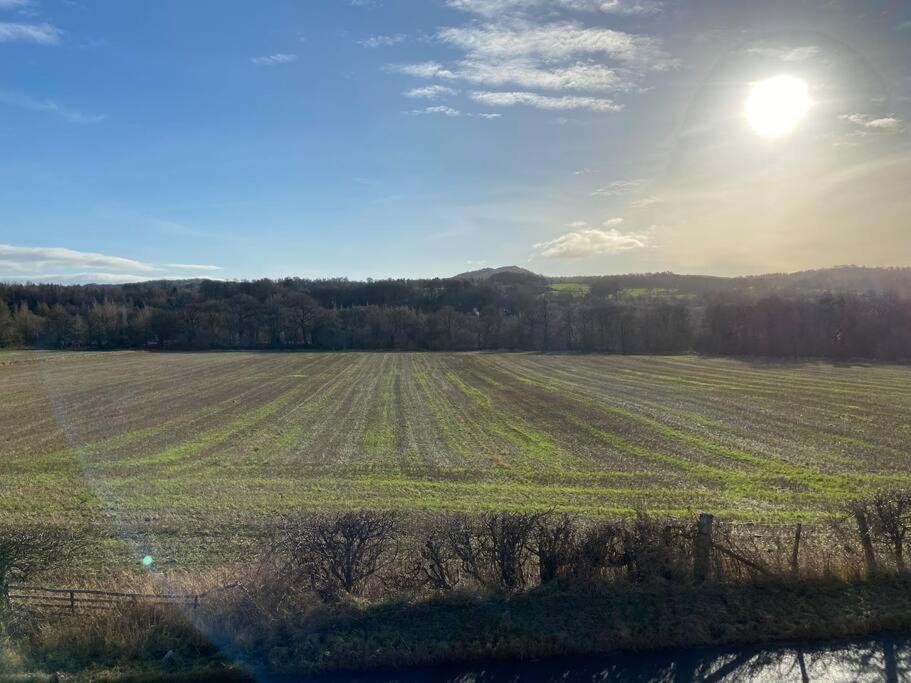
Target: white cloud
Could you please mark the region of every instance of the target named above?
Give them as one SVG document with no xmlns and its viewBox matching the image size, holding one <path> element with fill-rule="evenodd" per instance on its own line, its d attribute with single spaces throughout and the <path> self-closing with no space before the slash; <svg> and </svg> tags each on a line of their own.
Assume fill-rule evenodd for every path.
<svg viewBox="0 0 911 683">
<path fill-rule="evenodd" d="M 25 7 L 31 5 L 31 0 L 0 0 L 0 9 L 12 9 Z"/>
<path fill-rule="evenodd" d="M 661 202 L 659 198 L 653 195 L 650 195 L 630 202 L 629 207 L 637 209 L 643 209 L 657 205 Z"/>
<path fill-rule="evenodd" d="M 298 61 L 299 56 L 295 54 L 279 53 L 270 55 L 254 57 L 250 58 L 250 62 L 259 66 L 273 66 L 283 64 L 292 63 Z"/>
<path fill-rule="evenodd" d="M 0 244 L 0 267 L 7 267 L 17 270 L 34 269 L 41 270 L 49 266 L 59 267 L 64 266 L 78 268 L 108 268 L 118 270 L 130 270 L 142 272 L 151 272 L 155 270 L 154 266 L 132 259 L 106 255 L 99 253 L 78 251 L 66 248 L 20 247 L 7 244 Z"/>
<path fill-rule="evenodd" d="M 504 106 L 525 105 L 547 110 L 562 110 L 585 109 L 598 112 L 615 112 L 623 108 L 610 99 L 582 96 L 563 96 L 557 97 L 545 96 L 529 92 L 496 92 L 478 91 L 470 93 L 471 98 L 477 102 L 491 106 Z"/>
<path fill-rule="evenodd" d="M 402 94 L 405 96 L 411 98 L 436 99 L 445 96 L 453 96 L 457 95 L 457 91 L 452 88 L 440 85 L 430 85 L 430 86 L 414 88 Z"/>
<path fill-rule="evenodd" d="M 615 228 L 623 223 L 623 218 L 618 217 L 614 217 L 606 220 L 603 222 L 603 226 L 607 228 Z"/>
<path fill-rule="evenodd" d="M 124 282 L 154 279 L 173 278 L 168 272 L 175 270 L 183 271 L 210 272 L 223 269 L 216 265 L 172 263 L 157 265 L 133 259 L 92 252 L 87 252 L 58 247 L 23 247 L 0 243 L 0 272 L 5 271 L 15 275 L 2 275 L 0 279 L 22 281 L 65 282 Z M 195 276 L 184 274 L 178 277 L 186 278 Z"/>
<path fill-rule="evenodd" d="M 32 273 L 25 275 L 0 275 L 0 282 L 35 282 L 61 284 L 118 284 L 145 281 L 151 279 L 148 275 L 95 272 L 86 272 L 82 273 L 60 274 L 49 273 Z"/>
<path fill-rule="evenodd" d="M 490 24 L 485 25 L 443 29 L 438 34 L 438 38 L 447 45 L 460 48 L 477 57 L 503 58 L 533 57 L 548 60 L 570 59 L 582 55 L 602 55 L 649 70 L 658 70 L 667 68 L 675 62 L 662 50 L 660 40 L 646 36 L 636 35 L 604 28 L 585 27 L 573 22 L 563 22 L 543 25 L 532 25 L 506 26 Z"/>
<path fill-rule="evenodd" d="M 469 95 L 477 101 L 500 106 L 522 104 L 550 110 L 587 109 L 600 112 L 618 111 L 621 105 L 603 97 L 603 93 L 638 92 L 643 89 L 641 82 L 648 73 L 675 68 L 679 62 L 666 53 L 659 38 L 564 20 L 553 21 L 554 10 L 635 14 L 656 12 L 661 3 L 651 0 L 449 0 L 449 6 L 483 16 L 479 22 L 441 28 L 433 37 L 438 44 L 462 53 L 450 61 L 428 61 L 390 66 L 389 70 L 417 78 L 469 83 L 484 89 Z"/>
<path fill-rule="evenodd" d="M 565 227 L 572 228 L 586 228 L 589 224 L 585 221 L 580 220 L 567 223 Z"/>
<path fill-rule="evenodd" d="M 890 114 L 890 115 L 879 117 L 857 113 L 840 115 L 838 119 L 846 121 L 865 130 L 887 132 L 898 131 L 902 129 L 902 120 Z"/>
<path fill-rule="evenodd" d="M 413 110 L 407 113 L 411 115 L 440 114 L 451 117 L 457 117 L 462 115 L 462 112 L 449 106 L 434 106 L 421 109 Z"/>
<path fill-rule="evenodd" d="M 779 47 L 752 47 L 747 49 L 745 53 L 755 56 L 766 58 L 774 59 L 785 62 L 798 62 L 806 60 L 819 55 L 819 48 L 811 45 L 791 48 Z"/>
<path fill-rule="evenodd" d="M 522 13 L 530 10 L 560 8 L 571 11 L 596 12 L 624 15 L 644 15 L 655 14 L 661 10 L 663 4 L 657 0 L 449 0 L 448 4 L 454 8 L 488 17 L 494 17 L 510 13 Z"/>
<path fill-rule="evenodd" d="M 537 250 L 540 256 L 548 258 L 579 258 L 597 255 L 617 255 L 628 251 L 646 247 L 647 237 L 636 233 L 621 233 L 616 228 L 607 230 L 593 229 L 583 229 L 568 233 L 549 241 L 534 244 L 533 248 Z"/>
<path fill-rule="evenodd" d="M 637 189 L 643 184 L 643 180 L 634 179 L 632 180 L 627 180 L 613 181 L 604 187 L 599 188 L 592 192 L 592 196 L 600 196 L 604 197 L 624 195 Z"/>
<path fill-rule="evenodd" d="M 397 72 L 420 78 L 438 78 L 446 80 L 460 80 L 487 86 L 501 86 L 512 84 L 527 88 L 537 88 L 555 90 L 583 90 L 604 91 L 629 89 L 630 83 L 615 70 L 595 63 L 579 62 L 571 65 L 543 68 L 534 60 L 524 58 L 488 61 L 473 59 L 462 60 L 456 66 L 449 68 L 435 62 L 427 62 L 393 67 Z"/>
<path fill-rule="evenodd" d="M 163 267 L 168 269 L 185 270 L 214 271 L 224 269 L 220 266 L 201 264 L 192 264 L 171 263 L 167 264 L 163 264 Z"/>
<path fill-rule="evenodd" d="M 373 49 L 383 47 L 393 46 L 401 43 L 406 40 L 406 36 L 403 34 L 397 34 L 393 35 L 373 35 L 359 42 L 359 44 L 365 47 Z"/>
<path fill-rule="evenodd" d="M 100 122 L 106 119 L 106 115 L 89 114 L 67 108 L 52 100 L 37 99 L 25 94 L 0 91 L 0 104 L 4 104 L 14 106 L 31 111 L 54 113 L 73 123 L 87 124 Z"/>
<path fill-rule="evenodd" d="M 59 44 L 62 35 L 62 31 L 50 24 L 46 23 L 35 24 L 0 22 L 0 42 L 30 42 L 48 45 Z"/>
<path fill-rule="evenodd" d="M 195 279 L 216 279 L 207 274 L 184 274 L 177 276 L 154 276 L 138 274 L 101 272 L 80 272 L 63 274 L 33 273 L 25 275 L 6 275 L 0 274 L 0 282 L 35 282 L 59 284 L 121 284 L 151 281 L 149 280 L 160 281 Z"/>
<path fill-rule="evenodd" d="M 498 113 L 479 113 L 478 116 L 485 119 L 489 119 L 489 120 L 502 118 L 502 115 Z"/>
</svg>

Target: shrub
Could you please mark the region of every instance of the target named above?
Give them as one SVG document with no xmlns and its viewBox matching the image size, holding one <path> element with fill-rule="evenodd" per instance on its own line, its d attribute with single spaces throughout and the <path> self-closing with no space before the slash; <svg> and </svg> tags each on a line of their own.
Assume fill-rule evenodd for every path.
<svg viewBox="0 0 911 683">
<path fill-rule="evenodd" d="M 398 553 L 397 543 L 398 519 L 396 514 L 370 511 L 361 511 L 330 515 L 323 515 L 302 519 L 287 519 L 272 546 L 273 551 L 286 559 L 285 567 L 293 582 L 303 577 L 313 590 L 325 600 L 337 600 L 342 594 L 361 595 L 369 580 L 395 559 Z"/>
</svg>

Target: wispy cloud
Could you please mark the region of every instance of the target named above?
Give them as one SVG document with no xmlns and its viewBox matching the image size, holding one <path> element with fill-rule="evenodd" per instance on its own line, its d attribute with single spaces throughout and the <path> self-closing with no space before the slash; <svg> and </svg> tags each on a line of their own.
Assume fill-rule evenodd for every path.
<svg viewBox="0 0 911 683">
<path fill-rule="evenodd" d="M 615 255 L 645 247 L 647 243 L 647 236 L 635 233 L 622 233 L 614 227 L 606 230 L 596 229 L 582 229 L 567 233 L 549 241 L 534 244 L 533 248 L 537 251 L 537 255 L 547 258 L 581 258 L 596 255 Z"/>
<path fill-rule="evenodd" d="M 142 274 L 99 272 L 81 272 L 77 273 L 36 273 L 9 275 L 11 274 L 0 274 L 0 282 L 9 282 L 13 283 L 32 282 L 79 285 L 84 284 L 123 284 L 156 280 L 216 279 L 207 274 L 199 274 L 161 275 L 151 276 Z"/>
<path fill-rule="evenodd" d="M 14 9 L 26 7 L 32 5 L 31 0 L 0 0 L 0 9 Z"/>
<path fill-rule="evenodd" d="M 107 283 L 130 282 L 154 279 L 168 279 L 211 276 L 200 274 L 223 270 L 220 266 L 205 264 L 170 263 L 162 264 L 153 264 L 134 259 L 99 253 L 82 251 L 60 247 L 24 247 L 0 243 L 0 274 L 0 281 L 30 281 L 83 283 L 94 282 Z M 192 271 L 195 275 L 183 272 L 178 275 L 172 271 Z"/>
<path fill-rule="evenodd" d="M 35 98 L 25 94 L 0 91 L 0 104 L 10 105 L 31 111 L 52 113 L 62 117 L 71 123 L 86 124 L 97 123 L 106 120 L 107 115 L 89 114 L 68 108 L 52 100 Z"/>
<path fill-rule="evenodd" d="M 446 96 L 453 96 L 457 95 L 457 91 L 452 88 L 440 85 L 430 85 L 430 86 L 414 88 L 402 93 L 406 97 L 412 98 L 435 99 Z"/>
<path fill-rule="evenodd" d="M 838 118 L 866 131 L 881 132 L 896 132 L 902 130 L 903 124 L 902 120 L 891 114 L 879 117 L 875 116 L 857 113 L 840 115 Z"/>
<path fill-rule="evenodd" d="M 47 45 L 59 44 L 63 32 L 51 24 L 45 23 L 20 23 L 0 22 L 0 42 L 28 42 Z"/>
<path fill-rule="evenodd" d="M 383 47 L 390 47 L 401 43 L 405 41 L 407 37 L 403 34 L 395 34 L 393 35 L 374 35 L 357 42 L 364 47 L 373 49 Z"/>
<path fill-rule="evenodd" d="M 621 15 L 649 15 L 657 13 L 662 9 L 662 3 L 657 0 L 449 0 L 448 5 L 454 8 L 487 17 L 494 17 L 512 13 L 522 13 L 534 10 L 556 8 L 584 12 L 598 12 Z"/>
<path fill-rule="evenodd" d="M 568 66 L 542 67 L 534 60 L 525 58 L 488 61 L 473 59 L 463 60 L 451 69 L 435 62 L 426 62 L 392 67 L 403 74 L 421 78 L 437 78 L 447 80 L 459 80 L 481 85 L 496 87 L 508 85 L 516 85 L 526 88 L 537 88 L 549 90 L 584 90 L 599 91 L 628 90 L 632 85 L 618 71 L 596 63 L 579 62 Z"/>
<path fill-rule="evenodd" d="M 224 270 L 221 266 L 201 264 L 166 263 L 161 266 L 168 269 L 184 270 L 213 271 Z"/>
<path fill-rule="evenodd" d="M 477 91 L 471 93 L 470 97 L 477 102 L 491 106 L 505 106 L 524 105 L 547 110 L 562 110 L 585 109 L 598 112 L 615 112 L 621 110 L 622 106 L 609 99 L 583 96 L 563 96 L 557 97 L 541 95 L 529 92 L 499 92 Z"/>
<path fill-rule="evenodd" d="M 441 114 L 450 117 L 458 117 L 463 115 L 461 111 L 448 106 L 441 106 L 434 106 L 413 110 L 407 113 L 411 115 Z"/>
<path fill-rule="evenodd" d="M 658 39 L 605 28 L 587 27 L 574 22 L 561 22 L 543 25 L 518 25 L 488 24 L 480 26 L 445 28 L 438 33 L 438 38 L 444 43 L 464 50 L 476 57 L 495 58 L 516 58 L 525 57 L 552 60 L 568 59 L 588 55 L 603 55 L 627 64 L 634 65 L 651 70 L 661 70 L 673 65 L 674 61 L 664 52 Z"/>
<path fill-rule="evenodd" d="M 462 57 L 451 62 L 427 61 L 390 66 L 392 71 L 417 78 L 470 83 L 490 90 L 470 94 L 472 98 L 500 106 L 520 104 L 547 109 L 587 109 L 600 112 L 618 111 L 620 105 L 600 95 L 605 93 L 638 91 L 646 74 L 676 67 L 679 62 L 666 53 L 660 39 L 601 27 L 586 26 L 573 21 L 538 23 L 524 19 L 497 19 L 502 10 L 527 5 L 515 2 L 480 2 L 468 0 L 452 5 L 486 16 L 487 22 L 442 28 L 434 35 L 435 41 L 448 48 L 461 51 Z M 565 9 L 588 9 L 587 4 L 577 0 L 567 0 L 560 5 Z M 507 91 L 499 93 L 489 91 L 501 88 Z M 550 91 L 550 96 L 534 91 Z"/>
<path fill-rule="evenodd" d="M 275 54 L 250 58 L 250 62 L 258 66 L 273 66 L 291 63 L 298 61 L 299 56 L 295 54 L 281 53 L 277 53 Z"/>
<path fill-rule="evenodd" d="M 86 252 L 57 247 L 23 247 L 0 243 L 0 266 L 16 270 L 24 270 L 28 269 L 39 270 L 49 267 L 99 268 L 143 272 L 155 272 L 155 267 L 137 260 L 91 252 Z"/>
<path fill-rule="evenodd" d="M 628 180 L 620 180 L 612 182 L 603 187 L 597 189 L 592 192 L 592 196 L 596 196 L 607 197 L 623 195 L 634 191 L 642 186 L 644 181 L 639 179 L 632 179 Z"/>
<path fill-rule="evenodd" d="M 134 282 L 139 282 L 151 279 L 148 275 L 120 273 L 97 272 L 63 273 L 38 273 L 18 274 L 13 275 L 7 274 L 0 274 L 0 282 L 36 282 L 60 284 L 120 284 Z"/>
<path fill-rule="evenodd" d="M 805 61 L 818 55 L 820 52 L 819 47 L 810 45 L 811 46 L 787 47 L 771 47 L 767 46 L 751 47 L 746 50 L 747 54 L 754 56 L 786 62 L 798 62 Z"/>
</svg>

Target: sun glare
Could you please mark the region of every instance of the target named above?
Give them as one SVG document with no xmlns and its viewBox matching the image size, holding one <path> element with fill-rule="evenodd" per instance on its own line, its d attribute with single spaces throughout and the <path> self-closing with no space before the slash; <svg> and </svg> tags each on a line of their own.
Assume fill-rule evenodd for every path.
<svg viewBox="0 0 911 683">
<path fill-rule="evenodd" d="M 804 117 L 812 105 L 806 81 L 792 76 L 780 75 L 752 83 L 745 107 L 745 111 L 748 122 L 755 132 L 766 138 L 776 138 L 792 131 Z"/>
</svg>

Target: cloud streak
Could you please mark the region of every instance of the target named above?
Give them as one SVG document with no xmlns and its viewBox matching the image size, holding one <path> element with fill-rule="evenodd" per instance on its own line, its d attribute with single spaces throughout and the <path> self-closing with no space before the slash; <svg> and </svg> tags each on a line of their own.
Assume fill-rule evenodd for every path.
<svg viewBox="0 0 911 683">
<path fill-rule="evenodd" d="M 752 47 L 747 49 L 746 53 L 750 55 L 789 63 L 805 61 L 817 56 L 820 51 L 818 47 L 810 45 L 790 48 L 784 47 Z"/>
<path fill-rule="evenodd" d="M 527 5 L 509 1 L 477 2 L 472 0 L 456 4 L 461 8 L 484 15 L 487 21 L 463 26 L 442 28 L 434 35 L 436 43 L 462 52 L 462 57 L 449 62 L 429 61 L 392 65 L 389 70 L 416 78 L 468 83 L 488 89 L 469 96 L 487 98 L 499 107 L 520 104 L 545 109 L 586 109 L 599 112 L 617 111 L 621 106 L 603 97 L 603 93 L 636 92 L 647 73 L 675 68 L 679 62 L 666 53 L 660 39 L 601 27 L 586 26 L 574 21 L 561 21 L 541 24 L 523 19 L 494 20 L 503 10 Z M 585 9 L 581 0 L 568 0 L 561 5 L 570 9 Z M 488 90 L 505 89 L 499 97 Z M 536 91 L 550 91 L 549 96 Z"/>
<path fill-rule="evenodd" d="M 596 12 L 619 15 L 652 15 L 661 11 L 662 3 L 658 0 L 449 0 L 448 5 L 453 8 L 487 17 L 494 17 L 511 14 L 522 14 L 534 10 L 549 9 L 555 7 L 578 12 Z"/>
<path fill-rule="evenodd" d="M 444 115 L 450 117 L 458 117 L 462 116 L 462 112 L 452 107 L 440 105 L 441 106 L 432 106 L 421 109 L 413 110 L 407 113 L 411 115 L 420 115 L 435 114 Z"/>
<path fill-rule="evenodd" d="M 0 43 L 7 42 L 27 42 L 45 45 L 56 45 L 61 41 L 62 31 L 51 24 L 45 23 L 22 23 L 0 22 Z"/>
<path fill-rule="evenodd" d="M 432 85 L 424 87 L 414 88 L 403 93 L 405 97 L 421 99 L 437 99 L 446 96 L 453 96 L 457 95 L 457 91 L 452 88 L 440 85 Z"/>
<path fill-rule="evenodd" d="M 847 122 L 866 131 L 883 132 L 894 132 L 902 130 L 903 121 L 892 114 L 879 117 L 857 113 L 848 114 L 840 115 L 839 119 Z"/>
<path fill-rule="evenodd" d="M 397 34 L 393 35 L 377 35 L 371 36 L 363 40 L 359 41 L 359 44 L 367 48 L 374 49 L 384 47 L 388 47 L 400 44 L 406 40 L 406 36 L 403 34 Z"/>
<path fill-rule="evenodd" d="M 251 63 L 258 66 L 274 66 L 291 63 L 298 61 L 299 56 L 295 54 L 281 53 L 274 54 L 249 58 Z"/>
<path fill-rule="evenodd" d="M 7 271 L 7 275 L 0 276 L 1 280 L 12 281 L 98 282 L 128 282 L 155 279 L 169 279 L 194 277 L 189 274 L 173 275 L 168 271 L 193 271 L 197 273 L 209 273 L 222 270 L 220 266 L 205 264 L 174 263 L 152 264 L 138 260 L 94 252 L 89 252 L 60 247 L 24 247 L 0 243 L 0 272 Z M 210 277 L 197 275 L 195 277 Z"/>
<path fill-rule="evenodd" d="M 519 105 L 525 105 L 541 109 L 563 111 L 567 110 L 584 109 L 597 112 L 615 112 L 621 110 L 622 106 L 609 99 L 583 96 L 568 96 L 552 97 L 529 92 L 499 92 L 477 91 L 470 94 L 472 100 L 490 106 L 505 107 Z"/>
<path fill-rule="evenodd" d="M 0 243 L 0 265 L 17 269 L 31 268 L 41 270 L 48 266 L 59 267 L 66 266 L 78 268 L 98 268 L 144 272 L 155 272 L 155 267 L 137 260 L 91 252 L 86 252 L 56 247 L 23 247 Z"/>
<path fill-rule="evenodd" d="M 24 94 L 0 91 L 0 103 L 21 108 L 29 111 L 53 113 L 72 123 L 83 124 L 98 123 L 107 119 L 106 115 L 89 114 L 68 108 L 52 100 L 35 98 Z"/>
</svg>

